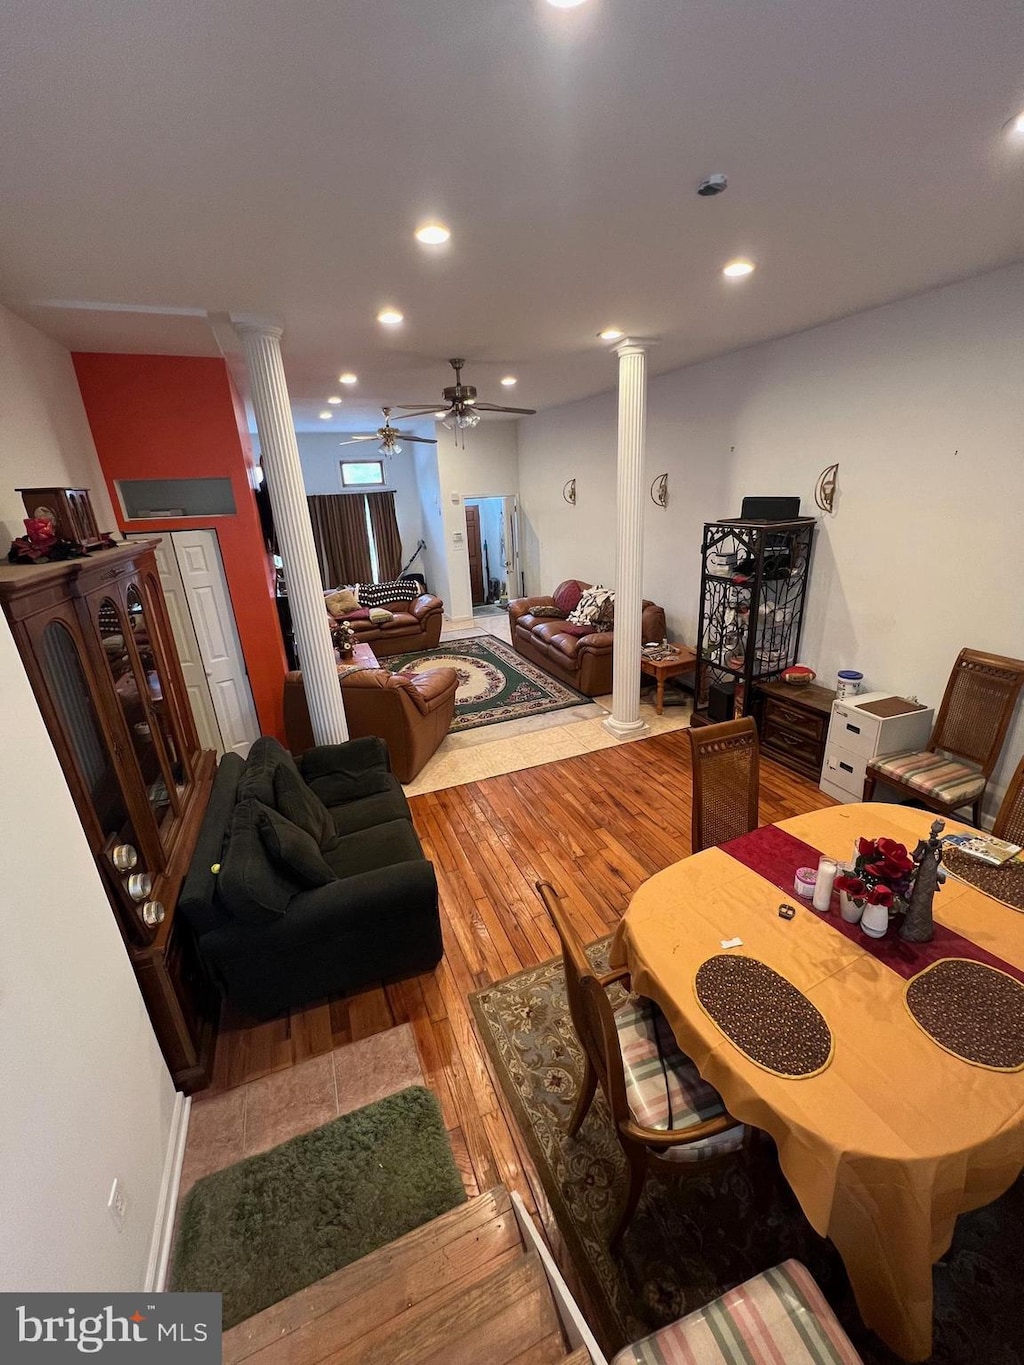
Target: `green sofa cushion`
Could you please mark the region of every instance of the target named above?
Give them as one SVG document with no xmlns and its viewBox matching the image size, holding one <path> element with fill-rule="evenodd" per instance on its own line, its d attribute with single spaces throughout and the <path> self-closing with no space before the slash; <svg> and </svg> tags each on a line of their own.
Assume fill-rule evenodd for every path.
<svg viewBox="0 0 1024 1365">
<path fill-rule="evenodd" d="M 304 885 L 299 879 L 283 870 L 271 857 L 264 844 L 260 829 L 258 814 L 261 804 L 251 799 L 236 803 L 229 825 L 226 843 L 217 880 L 217 893 L 219 904 L 236 919 L 255 924 L 266 924 L 283 915 L 291 899 Z"/>
<path fill-rule="evenodd" d="M 288 819 L 279 811 L 254 801 L 257 827 L 264 848 L 280 872 L 289 877 L 298 880 L 303 888 L 315 888 L 336 880 L 335 874 L 325 860 L 315 839 L 304 828 Z"/>
</svg>

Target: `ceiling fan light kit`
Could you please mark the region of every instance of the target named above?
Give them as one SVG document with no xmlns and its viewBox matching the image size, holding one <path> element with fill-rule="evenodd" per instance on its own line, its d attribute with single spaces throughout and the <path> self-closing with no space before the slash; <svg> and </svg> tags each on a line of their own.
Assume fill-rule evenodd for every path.
<svg viewBox="0 0 1024 1365">
<path fill-rule="evenodd" d="M 393 409 L 389 406 L 383 406 L 384 425 L 373 433 L 359 434 L 338 443 L 343 446 L 378 440 L 377 453 L 383 456 L 397 455 L 402 453 L 402 446 L 399 442 L 408 442 L 428 444 L 437 444 L 436 439 L 418 436 L 395 428 L 390 422 L 390 415 Z"/>
<path fill-rule="evenodd" d="M 448 429 L 459 433 L 477 426 L 483 413 L 507 413 L 519 415 L 534 415 L 537 410 L 488 403 L 480 400 L 475 386 L 462 383 L 461 372 L 465 362 L 463 358 L 452 358 L 449 362 L 455 372 L 456 382 L 444 388 L 442 392 L 443 399 L 447 407 L 442 411 L 432 404 L 402 404 L 396 405 L 405 412 L 406 417 L 431 416 Z"/>
</svg>

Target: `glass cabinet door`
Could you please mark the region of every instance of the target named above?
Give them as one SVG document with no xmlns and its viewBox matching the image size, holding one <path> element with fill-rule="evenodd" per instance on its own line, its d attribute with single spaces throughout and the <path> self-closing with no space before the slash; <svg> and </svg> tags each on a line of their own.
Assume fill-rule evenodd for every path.
<svg viewBox="0 0 1024 1365">
<path fill-rule="evenodd" d="M 171 791 L 175 786 L 170 764 L 166 765 L 153 702 L 157 695 L 162 697 L 159 674 L 136 663 L 137 656 L 130 641 L 135 632 L 112 597 L 103 597 L 96 610 L 96 622 L 103 652 L 112 679 L 115 696 L 122 713 L 142 777 L 145 793 L 157 825 L 163 833 L 175 814 L 175 803 Z"/>
<path fill-rule="evenodd" d="M 126 602 L 131 634 L 146 681 L 149 699 L 151 721 L 154 725 L 176 793 L 181 794 L 187 780 L 186 757 L 180 734 L 178 718 L 175 711 L 172 689 L 168 688 L 157 625 L 137 586 L 133 583 L 127 588 Z"/>
</svg>

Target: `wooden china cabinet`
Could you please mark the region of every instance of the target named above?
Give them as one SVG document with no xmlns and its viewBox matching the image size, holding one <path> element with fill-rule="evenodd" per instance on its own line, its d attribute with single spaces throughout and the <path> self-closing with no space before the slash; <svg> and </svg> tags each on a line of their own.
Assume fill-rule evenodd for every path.
<svg viewBox="0 0 1024 1365">
<path fill-rule="evenodd" d="M 35 566 L 0 566 L 0 599 L 74 800 L 175 1085 L 187 1093 L 205 1086 L 210 1077 L 218 1004 L 217 990 L 206 977 L 187 926 L 173 912 L 191 858 L 214 774 L 215 754 L 200 748 L 168 619 L 153 552 L 156 541 L 138 541 L 73 560 Z M 64 888 L 72 914 L 75 888 Z"/>
</svg>

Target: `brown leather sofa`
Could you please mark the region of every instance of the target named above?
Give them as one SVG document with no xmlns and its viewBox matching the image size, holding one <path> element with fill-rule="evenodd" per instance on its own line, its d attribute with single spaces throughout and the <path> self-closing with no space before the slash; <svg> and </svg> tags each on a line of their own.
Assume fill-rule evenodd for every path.
<svg viewBox="0 0 1024 1365">
<path fill-rule="evenodd" d="M 350 614 L 336 619 L 349 621 L 355 632 L 357 641 L 369 644 L 378 658 L 401 653 L 434 648 L 438 647 L 443 621 L 443 600 L 431 594 L 422 594 L 412 600 L 381 604 L 388 610 L 394 613 L 393 620 L 379 627 L 365 617 Z"/>
<path fill-rule="evenodd" d="M 512 643 L 518 653 L 588 696 L 611 694 L 614 632 L 579 627 L 567 632 L 565 618 L 533 615 L 532 608 L 536 606 L 555 607 L 555 599 L 573 580 L 567 580 L 556 588 L 553 596 L 537 596 L 512 600 L 509 604 Z M 661 641 L 667 634 L 664 608 L 644 599 L 642 617 L 641 642 Z M 583 591 L 592 586 L 580 580 L 575 581 Z"/>
<path fill-rule="evenodd" d="M 386 741 L 392 770 L 402 784 L 413 780 L 447 735 L 453 719 L 458 676 L 453 668 L 439 668 L 415 677 L 392 674 L 385 669 L 362 669 L 342 664 L 337 666 L 351 739 L 376 736 Z M 293 671 L 286 674 L 284 689 L 284 725 L 289 748 L 296 756 L 315 746 L 301 672 Z"/>
</svg>

